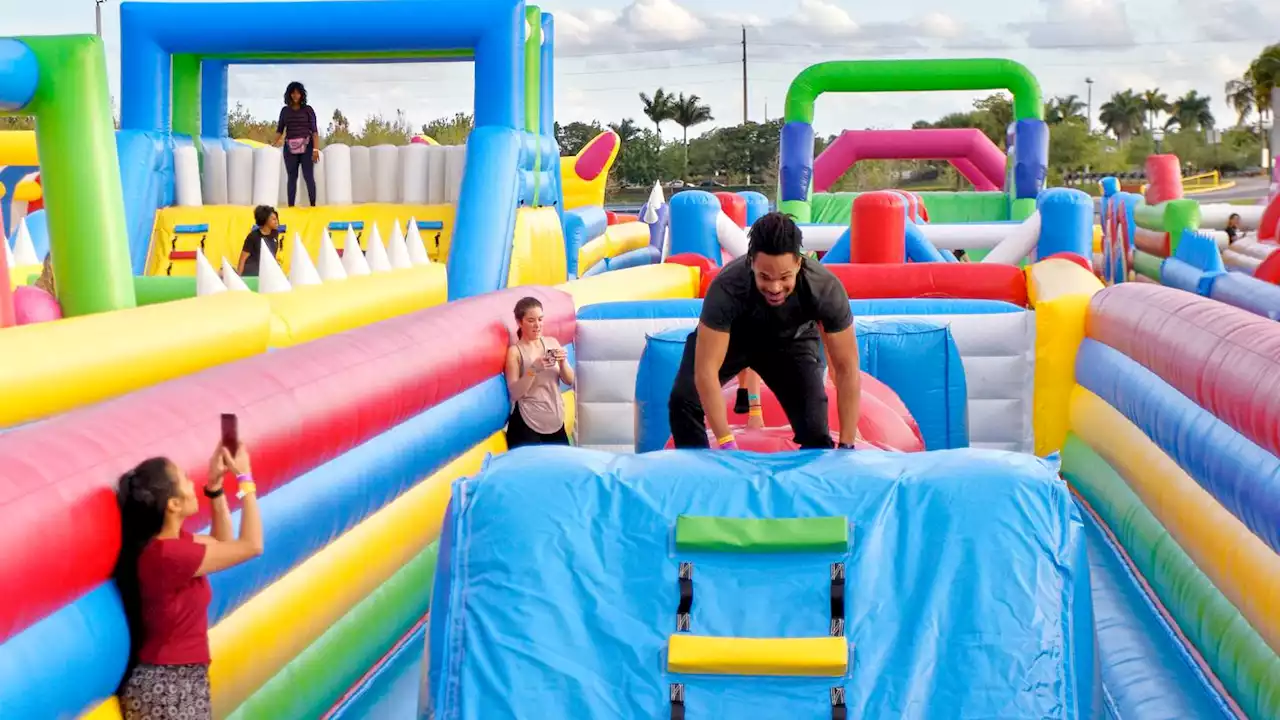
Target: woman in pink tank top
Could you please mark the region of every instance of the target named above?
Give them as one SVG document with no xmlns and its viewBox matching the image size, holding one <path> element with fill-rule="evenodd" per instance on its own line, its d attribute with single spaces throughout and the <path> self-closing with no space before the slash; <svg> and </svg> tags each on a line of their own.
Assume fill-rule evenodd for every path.
<svg viewBox="0 0 1280 720">
<path fill-rule="evenodd" d="M 514 312 L 517 323 L 517 340 L 507 351 L 505 374 L 513 407 L 507 426 L 508 447 L 513 449 L 525 445 L 548 444 L 569 444 L 565 426 L 565 411 L 560 382 L 572 386 L 575 380 L 573 369 L 567 361 L 567 353 L 554 338 L 543 334 L 544 308 L 536 298 L 526 296 L 516 304 Z"/>
</svg>

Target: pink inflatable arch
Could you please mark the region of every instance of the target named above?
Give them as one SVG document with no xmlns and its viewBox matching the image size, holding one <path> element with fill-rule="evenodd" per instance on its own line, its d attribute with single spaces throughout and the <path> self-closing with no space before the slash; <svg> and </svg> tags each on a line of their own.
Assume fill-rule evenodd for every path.
<svg viewBox="0 0 1280 720">
<path fill-rule="evenodd" d="M 979 191 L 1002 191 L 1005 183 L 1006 156 L 980 129 L 958 129 L 872 130 L 847 130 L 814 160 L 813 188 L 814 192 L 826 192 L 842 174 L 859 161 L 876 159 L 947 160 Z"/>
</svg>

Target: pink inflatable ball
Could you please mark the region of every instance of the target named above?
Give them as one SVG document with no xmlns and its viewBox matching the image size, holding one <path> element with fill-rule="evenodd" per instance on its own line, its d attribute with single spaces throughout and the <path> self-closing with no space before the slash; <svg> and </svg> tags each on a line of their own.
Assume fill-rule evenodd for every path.
<svg viewBox="0 0 1280 720">
<path fill-rule="evenodd" d="M 924 443 L 917 424 L 898 396 L 886 385 L 864 372 L 862 376 L 862 393 L 858 431 L 865 440 L 902 452 L 924 451 Z M 789 420 L 771 390 L 762 382 L 761 389 L 762 422 L 767 427 L 789 429 Z M 828 422 L 834 433 L 839 433 L 839 413 L 836 390 L 828 375 L 825 379 L 825 387 L 828 400 Z M 722 392 L 730 422 L 746 423 L 746 416 L 733 413 L 737 389 L 736 381 L 732 381 Z"/>
<path fill-rule="evenodd" d="M 26 325 L 62 319 L 63 315 L 59 303 L 54 297 L 44 290 L 33 286 L 21 286 L 14 290 L 13 297 L 16 325 Z"/>
</svg>

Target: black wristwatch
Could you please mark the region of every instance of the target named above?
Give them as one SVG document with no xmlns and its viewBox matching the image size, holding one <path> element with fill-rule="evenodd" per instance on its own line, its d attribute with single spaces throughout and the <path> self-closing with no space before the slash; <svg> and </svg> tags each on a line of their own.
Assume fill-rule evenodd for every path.
<svg viewBox="0 0 1280 720">
<path fill-rule="evenodd" d="M 848 443 L 838 443 L 836 446 L 837 449 L 853 449 L 856 447 L 852 444 Z"/>
<path fill-rule="evenodd" d="M 203 491 L 205 496 L 210 499 L 216 499 L 224 495 L 225 491 L 223 487 L 215 491 L 211 491 L 206 486 Z"/>
</svg>

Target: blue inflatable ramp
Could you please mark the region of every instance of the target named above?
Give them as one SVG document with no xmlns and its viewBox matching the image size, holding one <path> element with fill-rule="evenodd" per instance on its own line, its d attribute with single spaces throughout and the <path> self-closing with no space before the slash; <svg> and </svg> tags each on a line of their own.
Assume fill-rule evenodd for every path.
<svg viewBox="0 0 1280 720">
<path fill-rule="evenodd" d="M 1053 464 L 1030 456 L 972 449 L 910 454 L 809 451 L 774 455 L 671 451 L 626 456 L 567 448 L 532 447 L 493 458 L 478 476 L 457 482 L 445 524 L 428 634 L 421 717 L 437 720 L 723 719 L 944 718 L 1087 719 L 1100 713 L 1086 542 L 1078 510 Z"/>
</svg>

